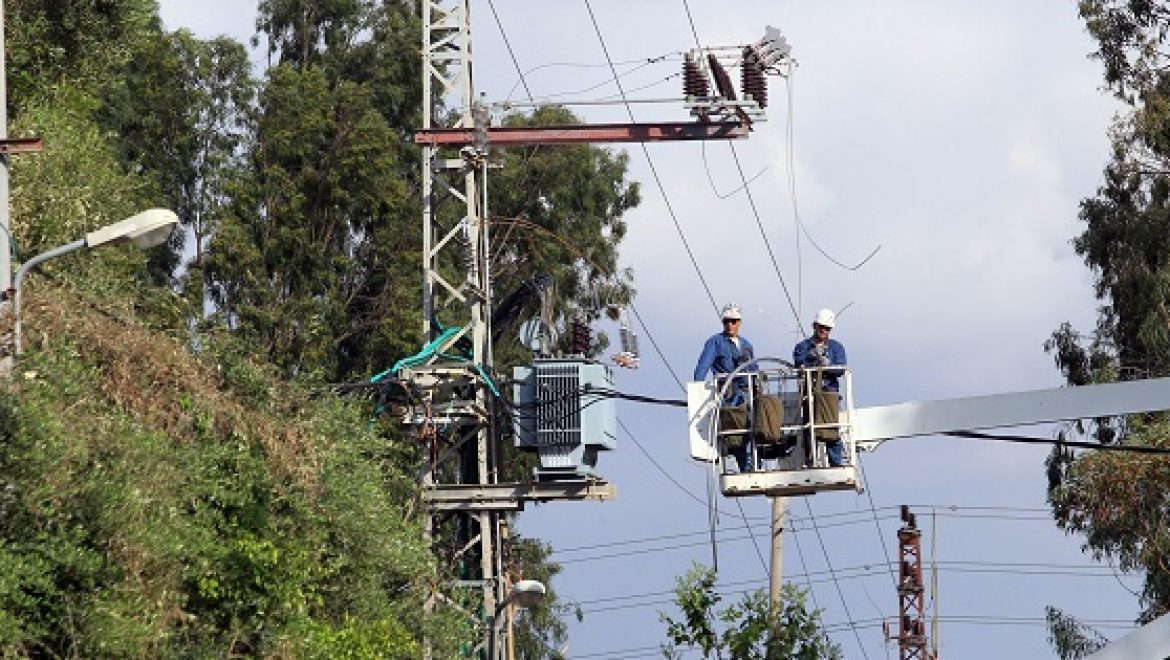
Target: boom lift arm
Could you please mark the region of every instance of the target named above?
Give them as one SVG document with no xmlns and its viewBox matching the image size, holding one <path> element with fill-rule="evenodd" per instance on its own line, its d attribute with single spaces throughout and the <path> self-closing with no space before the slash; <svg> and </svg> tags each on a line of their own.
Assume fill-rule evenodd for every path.
<svg viewBox="0 0 1170 660">
<path fill-rule="evenodd" d="M 852 380 L 848 368 L 842 368 L 844 405 L 838 422 L 833 424 L 845 445 L 845 456 L 855 457 L 858 450 L 872 451 L 884 441 L 897 438 L 1032 425 L 1078 419 L 1107 417 L 1170 410 L 1170 377 L 1096 385 L 1050 389 L 856 408 L 852 405 Z M 721 491 L 728 496 L 767 495 L 771 496 L 808 495 L 823 491 L 861 489 L 855 464 L 828 468 L 815 456 L 805 456 L 799 450 L 792 456 L 776 460 L 769 468 L 738 472 L 730 471 L 725 463 L 719 476 Z M 689 439 L 691 456 L 697 461 L 718 464 L 722 459 L 721 437 L 737 432 L 719 428 L 719 393 L 712 382 L 688 384 Z M 772 394 L 783 401 L 784 435 L 791 440 L 814 432 L 799 410 L 808 403 L 795 390 Z M 808 372 L 779 372 L 750 387 L 755 396 L 749 397 L 747 418 L 752 436 L 757 438 L 755 402 L 769 396 L 762 384 L 799 378 Z"/>
<path fill-rule="evenodd" d="M 1151 379 L 990 395 L 859 408 L 854 412 L 853 437 L 860 449 L 871 450 L 884 441 L 895 438 L 1056 422 L 1067 420 L 1118 416 L 1170 409 L 1170 378 Z"/>
</svg>

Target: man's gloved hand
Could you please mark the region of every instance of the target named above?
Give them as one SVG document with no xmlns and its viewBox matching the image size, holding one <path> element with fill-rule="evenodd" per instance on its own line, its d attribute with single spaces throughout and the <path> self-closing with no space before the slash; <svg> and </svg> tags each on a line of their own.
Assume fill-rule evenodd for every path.
<svg viewBox="0 0 1170 660">
<path fill-rule="evenodd" d="M 823 367 L 829 365 L 829 360 L 827 356 L 827 345 L 823 344 L 818 344 L 813 346 L 812 354 L 816 364 Z"/>
</svg>

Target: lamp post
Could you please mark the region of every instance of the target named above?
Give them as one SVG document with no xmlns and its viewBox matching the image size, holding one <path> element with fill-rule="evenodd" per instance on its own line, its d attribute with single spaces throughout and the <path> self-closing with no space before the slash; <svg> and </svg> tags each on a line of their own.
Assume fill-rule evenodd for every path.
<svg viewBox="0 0 1170 660">
<path fill-rule="evenodd" d="M 20 267 L 12 278 L 14 307 L 14 353 L 19 356 L 22 350 L 21 293 L 22 281 L 29 271 L 44 262 L 84 248 L 93 248 L 125 242 L 129 242 L 144 250 L 164 243 L 179 220 L 173 211 L 162 209 L 151 209 L 89 233 L 83 238 L 42 253 L 30 259 Z"/>
<path fill-rule="evenodd" d="M 499 617 L 506 607 L 513 604 L 523 608 L 529 608 L 534 606 L 542 600 L 546 593 L 546 588 L 541 582 L 534 580 L 521 580 L 513 584 L 509 594 L 496 608 L 491 619 L 488 640 L 488 660 L 497 660 L 497 645 Z"/>
</svg>

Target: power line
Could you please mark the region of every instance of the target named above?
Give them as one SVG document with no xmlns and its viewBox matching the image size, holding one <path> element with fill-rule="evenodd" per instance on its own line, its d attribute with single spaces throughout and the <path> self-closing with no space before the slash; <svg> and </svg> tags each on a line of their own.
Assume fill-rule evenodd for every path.
<svg viewBox="0 0 1170 660">
<path fill-rule="evenodd" d="M 685 391 L 685 386 L 682 381 L 669 362 L 638 311 L 635 305 L 631 302 L 629 306 L 639 324 L 646 335 L 655 351 L 681 390 Z"/>
<path fill-rule="evenodd" d="M 954 431 L 941 434 L 956 437 L 980 440 L 990 440 L 1029 444 L 1054 444 L 1093 450 L 1166 455 L 1170 454 L 1170 447 L 1162 447 L 1147 445 L 1105 444 L 1057 439 L 1001 434 L 992 434 L 970 431 Z"/>
<path fill-rule="evenodd" d="M 781 284 L 786 300 L 793 315 L 797 328 L 802 327 L 799 313 L 788 288 L 787 283 L 780 270 L 776 257 L 764 228 L 762 219 L 744 172 L 734 144 L 729 143 L 736 167 L 743 184 L 742 188 L 749 201 L 750 206 L 765 246 L 770 258 L 775 272 Z"/>
<path fill-rule="evenodd" d="M 834 570 L 825 545 L 814 516 L 808 498 L 805 498 L 805 503 L 809 516 L 812 520 L 813 528 L 825 558 L 827 567 L 829 568 L 830 576 L 838 594 L 844 611 L 848 620 L 852 621 L 853 618 Z M 855 627 L 852 628 L 856 640 L 863 656 L 868 660 L 868 655 L 862 642 L 859 633 Z"/>
<path fill-rule="evenodd" d="M 887 565 L 890 567 L 890 575 L 894 587 L 897 588 L 897 577 L 895 572 L 893 566 L 885 539 L 885 534 L 883 534 L 879 523 L 877 511 L 873 500 L 872 489 L 867 486 L 866 491 L 869 507 Z M 859 461 L 858 469 L 863 482 L 868 483 Z"/>
<path fill-rule="evenodd" d="M 1039 577 L 1109 579 L 1115 577 L 1102 566 L 1089 566 L 1073 564 L 1047 564 L 979 561 L 939 561 L 941 571 L 949 575 L 956 574 Z M 583 607 L 586 614 L 672 604 L 672 600 L 660 598 L 675 592 L 671 590 L 655 591 L 615 596 L 606 596 L 576 601 L 577 605 L 607 604 L 603 607 Z M 795 574 L 791 577 L 804 579 L 809 585 L 830 582 L 835 578 L 840 581 L 859 580 L 879 577 L 883 568 L 880 563 Z M 766 586 L 766 580 L 748 579 L 718 584 L 717 594 L 726 597 L 753 592 Z M 648 598 L 654 599 L 645 602 L 625 603 Z"/>
<path fill-rule="evenodd" d="M 640 143 L 641 147 L 671 219 L 697 275 L 716 313 L 719 309 L 712 292 L 700 268 L 682 229 L 676 214 L 648 149 L 644 143 Z M 625 103 L 625 91 L 620 81 L 612 59 L 589 0 L 583 0 L 606 60 L 609 64 L 616 85 Z M 631 122 L 636 124 L 632 109 L 629 104 L 624 103 Z"/>
<path fill-rule="evenodd" d="M 704 507 L 708 505 L 700 498 L 692 493 L 659 464 L 653 457 L 636 438 L 620 418 L 617 421 L 618 425 L 652 465 L 667 479 L 686 495 Z"/>
<path fill-rule="evenodd" d="M 939 617 L 940 621 L 951 624 L 985 626 L 1027 626 L 1048 627 L 1047 619 L 1042 617 L 1017 617 L 986 615 L 951 615 Z M 573 658 L 607 658 L 625 660 L 634 660 L 639 658 L 662 657 L 661 647 L 646 646 L 623 649 L 601 651 L 584 654 L 574 654 Z M 1113 619 L 1085 620 L 1081 622 L 1096 628 L 1124 631 L 1137 629 L 1132 621 Z M 828 632 L 837 632 L 847 627 L 878 628 L 884 623 L 886 619 L 867 619 L 860 621 L 829 624 L 823 628 Z M 698 652 L 692 649 L 682 649 L 681 653 Z"/>
<path fill-rule="evenodd" d="M 1003 521 L 1052 521 L 1047 509 L 1036 508 L 951 505 L 916 504 L 907 506 L 917 510 L 930 510 L 949 518 L 962 519 L 985 519 Z M 893 520 L 898 519 L 899 506 L 878 507 L 873 511 L 847 511 L 817 515 L 821 529 L 870 523 L 871 518 L 860 516 L 872 515 L 878 511 L 889 511 L 879 515 L 880 519 Z M 586 550 L 645 543 L 661 540 L 672 540 L 708 534 L 708 529 L 646 537 L 608 540 L 587 545 L 556 549 L 555 554 L 578 552 Z M 809 519 L 804 516 L 789 513 L 788 526 L 795 531 L 807 529 Z M 1004 511 L 1012 514 L 1033 512 L 1044 515 L 1023 517 L 1016 515 L 997 515 L 990 513 L 963 513 L 968 510 L 977 512 Z M 770 520 L 770 516 L 748 516 L 749 520 Z M 739 527 L 726 527 L 724 531 L 747 529 L 747 525 Z M 837 520 L 851 517 L 860 517 L 855 520 Z M 693 499 L 701 502 L 700 497 L 692 495 Z M 827 519 L 835 522 L 824 523 Z M 891 563 L 887 556 L 887 563 Z"/>
<path fill-rule="evenodd" d="M 533 95 L 529 87 L 509 39 L 503 26 L 494 4 L 494 0 L 488 0 L 489 6 L 499 30 L 507 51 L 519 76 L 519 79 L 530 101 L 533 100 Z"/>
<path fill-rule="evenodd" d="M 523 78 L 537 71 L 555 67 L 578 68 L 608 68 L 608 63 L 572 62 L 551 62 L 532 67 L 524 71 L 510 89 L 504 100 L 497 104 L 507 106 L 516 88 L 520 86 Z M 672 56 L 678 55 L 678 51 L 672 51 L 661 55 L 645 58 L 615 62 L 616 66 L 638 65 L 630 70 L 621 74 L 623 77 L 652 64 L 672 59 Z M 601 83 L 587 88 L 540 97 L 541 100 L 554 98 L 558 96 L 562 96 L 587 92 L 609 83 L 611 79 L 607 78 Z M 538 100 L 531 97 L 530 101 Z"/>
</svg>

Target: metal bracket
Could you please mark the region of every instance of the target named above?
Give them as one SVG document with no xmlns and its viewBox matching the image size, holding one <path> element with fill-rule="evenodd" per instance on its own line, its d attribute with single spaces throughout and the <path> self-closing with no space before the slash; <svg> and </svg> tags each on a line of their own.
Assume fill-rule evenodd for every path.
<svg viewBox="0 0 1170 660">
<path fill-rule="evenodd" d="M 33 137 L 31 138 L 9 138 L 0 140 L 0 154 L 34 153 L 43 151 L 43 142 L 41 137 Z"/>
</svg>

